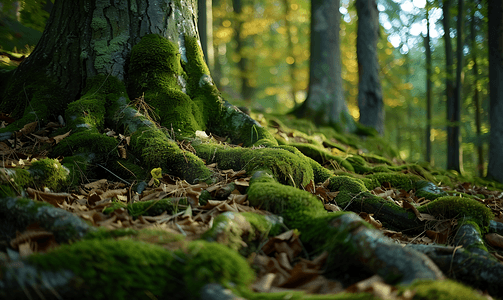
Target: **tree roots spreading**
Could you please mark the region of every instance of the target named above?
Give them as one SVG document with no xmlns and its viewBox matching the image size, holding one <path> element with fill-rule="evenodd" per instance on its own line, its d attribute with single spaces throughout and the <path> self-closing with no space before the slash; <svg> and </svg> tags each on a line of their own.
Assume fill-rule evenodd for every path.
<svg viewBox="0 0 503 300">
<path fill-rule="evenodd" d="M 489 232 L 503 234 L 501 226 L 492 220 L 493 212 L 483 204 L 480 195 L 459 194 L 453 195 L 438 187 L 439 182 L 453 187 L 454 175 L 413 165 L 397 164 L 382 156 L 351 152 L 351 140 L 344 145 L 326 137 L 302 143 L 290 140 L 279 128 L 287 128 L 279 120 L 275 129 L 267 129 L 222 99 L 212 81 L 195 39 L 185 38 L 187 60 L 181 59 L 176 46 L 157 35 L 147 35 L 133 48 L 127 85 L 115 78 L 101 75 L 90 79 L 80 98 L 70 103 L 65 111 L 66 129 L 72 133 L 53 148 L 51 156 L 59 159 L 42 159 L 27 168 L 1 168 L 0 215 L 3 239 L 15 239 L 15 233 L 34 223 L 53 233 L 58 243 L 69 243 L 46 253 L 39 253 L 23 258 L 15 257 L 11 249 L 8 258 L 3 258 L 0 276 L 0 297 L 28 298 L 34 293 L 49 298 L 127 298 L 166 297 L 183 299 L 200 297 L 215 290 L 225 294 L 225 288 L 250 299 L 283 299 L 287 293 L 294 299 L 316 297 L 296 292 L 284 292 L 265 295 L 249 291 L 255 275 L 245 257 L 261 251 L 264 241 L 289 229 L 295 229 L 307 255 L 327 253 L 323 273 L 348 285 L 355 283 L 357 278 L 379 275 L 386 284 L 400 285 L 402 290 L 414 291 L 419 299 L 442 298 L 453 299 L 466 292 L 470 299 L 481 298 L 478 294 L 444 278 L 449 277 L 495 296 L 502 295 L 503 264 L 490 254 L 484 236 Z M 209 166 L 214 163 L 221 170 L 243 170 L 251 179 L 246 194 L 250 205 L 269 213 L 235 212 L 212 216 L 210 229 L 196 240 L 159 230 L 97 230 L 80 218 L 51 204 L 29 198 L 25 191 L 45 188 L 55 191 L 67 191 L 81 183 L 83 178 L 112 175 L 131 185 L 127 203 L 112 202 L 103 207 L 103 214 L 117 214 L 118 210 L 137 218 L 165 214 L 174 215 L 181 204 L 187 211 L 203 206 L 203 201 L 216 201 L 207 187 L 220 181 L 218 175 Z M 142 194 L 151 169 L 163 169 L 152 180 L 162 179 L 162 173 L 176 176 L 201 187 L 194 199 L 165 197 L 149 201 L 135 201 L 132 194 Z M 431 238 L 447 246 L 410 244 L 404 247 L 388 238 L 392 230 L 419 234 L 427 231 Z M 17 136 L 22 124 L 2 129 L 4 140 Z M 212 137 L 201 137 L 203 131 L 226 138 L 234 144 L 218 142 Z M 381 232 L 367 221 L 375 218 L 389 230 Z M 120 133 L 119 138 L 103 134 L 106 127 Z M 400 193 L 399 202 L 391 198 L 392 192 Z M 431 224 L 445 224 L 446 219 L 450 225 L 442 229 Z M 363 293 L 353 298 L 372 296 Z M 224 197 L 231 197 L 232 187 Z"/>
</svg>

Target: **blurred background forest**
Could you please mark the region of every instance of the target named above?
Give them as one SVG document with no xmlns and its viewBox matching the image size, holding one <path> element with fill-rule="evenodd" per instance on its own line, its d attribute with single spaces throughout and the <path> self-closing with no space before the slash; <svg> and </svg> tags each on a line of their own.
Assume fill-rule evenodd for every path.
<svg viewBox="0 0 503 300">
<path fill-rule="evenodd" d="M 200 35 L 208 38 L 202 40 L 212 75 L 218 87 L 228 101 L 239 106 L 246 106 L 259 113 L 285 114 L 306 100 L 309 77 L 311 0 L 198 0 L 200 7 L 204 6 L 204 16 L 198 19 L 212 25 Z M 430 133 L 431 149 L 430 164 L 443 168 L 447 167 L 446 54 L 444 43 L 444 34 L 442 1 L 432 0 L 378 0 L 380 39 L 377 45 L 383 98 L 385 106 L 385 140 L 398 149 L 401 158 L 411 162 L 428 160 L 426 146 L 427 133 L 426 68 L 426 53 L 425 40 L 429 21 L 432 62 L 432 112 Z M 459 15 L 463 16 L 464 36 L 462 40 L 462 84 L 460 112 L 460 125 L 462 167 L 464 171 L 474 175 L 484 176 L 487 168 L 489 136 L 489 92 L 487 42 L 487 8 L 478 1 L 467 1 L 461 15 L 456 5 L 452 5 L 450 35 L 453 45 L 457 44 L 458 30 L 455 26 Z M 10 55 L 1 56 L 4 63 L 9 63 L 32 50 L 42 32 L 52 5 L 51 1 L 14 1 L 1 7 L 0 30 L 0 52 Z M 355 0 L 341 0 L 340 45 L 344 94 L 350 113 L 355 119 L 359 120 L 358 95 L 357 27 L 358 23 Z M 479 164 L 480 156 L 484 161 L 483 166 Z M 477 113 L 480 118 L 477 132 Z M 454 55 L 455 65 L 458 58 Z"/>
</svg>

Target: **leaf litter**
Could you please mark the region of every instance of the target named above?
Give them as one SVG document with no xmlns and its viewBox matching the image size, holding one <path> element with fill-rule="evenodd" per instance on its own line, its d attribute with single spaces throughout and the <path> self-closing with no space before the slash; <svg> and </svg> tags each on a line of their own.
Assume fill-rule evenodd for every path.
<svg viewBox="0 0 503 300">
<path fill-rule="evenodd" d="M 147 187 L 139 194 L 126 184 L 101 179 L 81 185 L 75 192 L 57 193 L 29 188 L 25 190 L 32 199 L 46 202 L 75 214 L 95 226 L 110 229 L 129 228 L 139 230 L 146 228 L 154 228 L 182 234 L 189 240 L 197 239 L 212 226 L 214 219 L 223 212 L 253 212 L 264 214 L 268 212 L 249 206 L 246 193 L 250 178 L 244 170 L 219 170 L 216 164 L 207 166 L 219 175 L 219 181 L 211 185 L 200 183 L 192 185 L 185 181 L 167 174 L 153 176 Z M 252 287 L 256 292 L 301 291 L 313 294 L 324 294 L 368 292 L 380 299 L 412 299 L 415 292 L 408 290 L 400 294 L 394 286 L 386 284 L 382 278 L 376 275 L 344 288 L 342 283 L 323 277 L 324 265 L 329 253 L 323 252 L 310 260 L 296 230 L 290 230 L 277 236 L 269 238 L 260 249 L 249 256 L 248 260 L 257 270 L 257 278 Z M 390 201 L 403 208 L 412 210 L 418 219 L 429 221 L 431 225 L 420 235 L 412 236 L 385 228 L 372 214 L 360 213 L 360 217 L 390 238 L 404 245 L 411 243 L 421 244 L 444 243 L 457 224 L 457 219 L 440 220 L 429 214 L 419 213 L 416 207 L 428 203 L 426 199 L 415 196 L 414 191 L 399 190 L 385 184 L 371 191 L 374 195 Z M 0 142 L 3 168 L 29 167 L 32 162 L 45 157 L 52 146 L 64 139 L 70 132 L 54 135 L 54 131 L 62 127 L 59 123 L 50 123 L 41 129 L 36 121 L 25 126 L 11 138 Z M 23 232 L 19 232 L 8 244 L 23 257 L 36 252 L 46 252 L 58 246 L 52 232 L 44 230 L 39 224 L 31 224 Z M 176 199 L 178 211 L 170 215 L 166 212 L 153 216 L 142 215 L 132 216 L 126 208 L 121 207 L 108 214 L 102 212 L 115 203 L 130 204 L 149 200 L 158 201 L 167 198 Z M 475 196 L 477 200 L 493 210 L 496 222 L 503 222 L 503 193 L 465 182 L 457 185 L 454 191 Z M 338 193 L 327 190 L 328 182 L 316 184 L 312 180 L 304 189 L 319 198 L 328 212 L 343 211 L 334 200 Z M 491 233 L 485 236 L 487 243 L 496 249 L 503 249 L 503 236 Z M 129 144 L 129 138 L 108 130 L 107 135 L 120 139 L 122 146 Z M 187 151 L 193 151 L 191 144 L 178 144 Z M 503 256 L 496 251 L 492 251 L 493 256 L 503 262 Z M 209 199 L 199 199 L 203 192 L 211 194 Z M 119 155 L 125 159 L 125 151 L 119 151 Z"/>
</svg>

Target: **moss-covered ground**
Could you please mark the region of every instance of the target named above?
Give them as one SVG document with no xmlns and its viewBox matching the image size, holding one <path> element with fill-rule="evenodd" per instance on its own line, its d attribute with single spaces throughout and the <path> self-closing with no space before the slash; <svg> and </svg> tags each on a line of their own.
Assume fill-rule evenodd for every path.
<svg viewBox="0 0 503 300">
<path fill-rule="evenodd" d="M 102 75 L 89 79 L 80 99 L 67 103 L 64 126 L 33 117 L 32 111 L 50 114 L 46 109 L 13 103 L 1 106 L 19 115 L 19 119 L 0 131 L 4 167 L 0 169 L 0 298 L 30 299 L 35 294 L 45 298 L 102 299 L 153 299 L 157 298 L 198 299 L 209 293 L 230 293 L 249 299 L 464 299 L 479 299 L 484 292 L 501 298 L 502 245 L 486 234 L 503 235 L 500 223 L 502 214 L 501 184 L 464 176 L 422 164 L 401 161 L 392 147 L 363 127 L 357 132 L 368 136 L 344 133 L 285 115 L 245 115 L 222 98 L 212 81 L 196 38 L 184 37 L 183 47 L 156 35 L 146 35 L 132 50 L 127 81 Z M 42 80 L 45 89 L 30 92 L 35 105 L 46 105 L 53 82 Z M 8 72 L 2 74 L 7 95 L 18 95 Z M 25 158 L 12 157 L 13 148 L 16 153 L 26 153 Z M 476 265 L 471 274 L 466 272 L 467 264 Z M 443 255 L 452 258 L 449 265 Z"/>
</svg>

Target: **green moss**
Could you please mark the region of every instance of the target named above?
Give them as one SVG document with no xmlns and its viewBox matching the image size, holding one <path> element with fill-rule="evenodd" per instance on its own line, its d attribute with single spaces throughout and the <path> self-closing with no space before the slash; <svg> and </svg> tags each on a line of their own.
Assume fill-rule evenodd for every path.
<svg viewBox="0 0 503 300">
<path fill-rule="evenodd" d="M 428 281 L 422 280 L 416 282 L 410 286 L 403 287 L 402 290 L 411 290 L 415 292 L 413 300 L 429 300 L 433 299 L 440 300 L 448 300 L 452 299 L 463 300 L 480 300 L 487 299 L 476 292 L 472 289 L 454 281 L 450 280 L 446 280 Z"/>
<path fill-rule="evenodd" d="M 254 235 L 251 225 L 244 216 L 230 212 L 225 212 L 214 219 L 212 228 L 203 235 L 202 237 L 211 241 L 215 241 L 228 247 L 238 252 L 244 246 L 242 242 L 248 242 L 254 239 Z M 247 241 L 242 241 L 244 237 Z"/>
<path fill-rule="evenodd" d="M 289 145 L 296 147 L 297 149 L 305 155 L 311 158 L 320 164 L 324 165 L 330 161 L 335 161 L 339 167 L 342 167 L 348 171 L 354 172 L 353 166 L 343 157 L 334 155 L 317 146 L 311 144 L 301 143 L 290 143 Z"/>
<path fill-rule="evenodd" d="M 96 130 L 91 130 L 87 131 L 83 131 L 72 134 L 66 138 L 53 149 L 52 156 L 65 156 L 72 155 L 75 153 L 91 153 L 95 155 L 107 155 L 111 153 L 116 153 L 117 144 L 117 140 L 100 133 Z"/>
<path fill-rule="evenodd" d="M 377 173 L 365 176 L 369 179 L 377 183 L 376 187 L 381 185 L 387 182 L 393 187 L 399 189 L 410 190 L 414 188 L 414 183 L 419 179 L 416 175 L 397 173 L 393 173 Z M 368 189 L 373 189 L 374 187 L 370 188 Z"/>
<path fill-rule="evenodd" d="M 205 284 L 212 283 L 220 283 L 227 287 L 239 287 L 243 288 L 251 284 L 254 279 L 254 273 L 245 259 L 236 252 L 221 244 L 202 241 L 194 241 L 189 245 L 185 251 L 185 265 L 183 271 L 187 290 L 191 291 L 195 297 L 199 296 L 199 291 Z"/>
<path fill-rule="evenodd" d="M 234 170 L 244 169 L 250 174 L 260 170 L 268 170 L 280 183 L 294 185 L 298 187 L 307 185 L 310 181 L 314 179 L 314 172 L 310 161 L 295 148 L 282 147 L 280 148 L 238 148 L 226 147 L 221 145 L 208 143 L 202 143 L 198 145 L 193 145 L 197 152 L 196 154 L 208 163 L 217 162 L 220 169 L 236 169 Z"/>
<path fill-rule="evenodd" d="M 195 241 L 172 253 L 159 246 L 136 241 L 138 238 L 148 240 L 153 237 L 154 232 L 132 232 L 110 233 L 110 235 L 123 236 L 121 240 L 95 239 L 88 239 L 69 245 L 64 245 L 47 254 L 38 254 L 28 257 L 29 262 L 44 271 L 71 270 L 81 281 L 80 289 L 84 298 L 92 295 L 94 299 L 103 299 L 107 298 L 120 299 L 145 299 L 148 294 L 161 298 L 169 297 L 175 294 L 181 299 L 194 299 L 199 297 L 199 292 L 202 286 L 208 283 L 216 283 L 242 289 L 246 288 L 254 279 L 254 274 L 246 260 L 236 252 L 223 245 L 201 241 Z M 167 243 L 176 242 L 178 238 L 171 238 L 163 242 Z M 126 238 L 133 235 L 134 239 Z"/>
<path fill-rule="evenodd" d="M 215 241 L 241 253 L 244 257 L 257 250 L 258 243 L 262 242 L 270 235 L 274 235 L 279 234 L 283 227 L 280 221 L 270 216 L 265 216 L 250 212 L 246 213 L 240 213 L 227 212 L 220 214 L 213 222 L 213 226 L 202 237 L 210 241 Z M 245 245 L 246 242 L 247 247 L 243 248 Z"/>
<path fill-rule="evenodd" d="M 177 213 L 179 209 L 179 205 L 188 205 L 186 198 L 179 199 L 169 198 L 164 199 L 144 201 L 137 202 L 127 205 L 121 202 L 115 202 L 110 206 L 103 210 L 104 213 L 108 214 L 112 212 L 117 209 L 126 208 L 131 216 L 137 217 L 141 215 L 156 216 L 161 214 L 166 211 L 169 214 L 173 214 Z"/>
<path fill-rule="evenodd" d="M 352 165 L 355 172 L 361 174 L 367 173 L 371 171 L 371 169 L 366 162 L 361 156 L 357 155 L 353 155 L 349 154 L 346 158 L 347 161 Z"/>
<path fill-rule="evenodd" d="M 84 97 L 69 104 L 67 110 L 65 111 L 66 117 L 68 121 L 68 125 L 72 128 L 76 127 L 84 129 L 91 127 L 95 128 L 99 130 L 103 129 L 104 122 L 105 108 L 105 102 L 103 97 L 84 98 Z M 85 124 L 86 126 L 82 126 Z"/>
<path fill-rule="evenodd" d="M 145 101 L 155 110 L 155 114 L 160 117 L 160 124 L 167 128 L 172 129 L 177 137 L 193 136 L 196 130 L 204 130 L 208 119 L 205 114 L 214 113 L 218 110 L 205 111 L 209 108 L 206 99 L 196 99 L 197 93 L 188 93 L 186 80 L 187 76 L 182 68 L 178 47 L 170 41 L 157 35 L 145 35 L 140 42 L 133 47 L 131 56 L 129 88 L 131 97 L 144 96 Z M 188 75 L 190 80 L 199 80 L 200 76 L 192 78 L 197 75 L 192 73 Z M 199 65 L 199 61 L 190 61 L 190 65 Z"/>
<path fill-rule="evenodd" d="M 348 192 L 349 193 L 356 194 L 368 191 L 368 190 L 363 181 L 359 179 L 347 176 L 334 176 L 330 178 L 330 182 L 328 186 L 329 190 L 332 191 Z"/>
<path fill-rule="evenodd" d="M 94 156 L 94 154 L 88 154 L 86 155 L 81 153 L 71 156 L 66 156 L 61 162 L 62 165 L 69 170 L 70 173 L 67 177 L 67 186 L 76 186 L 83 182 L 84 176 L 91 176 L 95 175 L 89 170 L 93 170 L 90 166 L 90 162 Z"/>
<path fill-rule="evenodd" d="M 275 293 L 253 293 L 248 291 L 244 291 L 240 293 L 245 299 L 252 300 L 286 300 L 284 299 L 293 300 L 374 300 L 381 299 L 367 293 L 342 293 L 325 295 L 317 294 L 307 294 L 303 292 L 299 291 L 273 292 Z"/>
<path fill-rule="evenodd" d="M 145 228 L 140 230 L 136 230 L 129 228 L 123 228 L 112 230 L 106 229 L 101 227 L 94 231 L 91 231 L 83 238 L 88 239 L 104 240 L 115 239 L 131 239 L 137 241 L 142 241 L 158 245 L 168 245 L 172 243 L 182 242 L 185 239 L 183 235 L 175 233 L 161 229 L 151 228 Z"/>
<path fill-rule="evenodd" d="M 145 299 L 148 293 L 160 297 L 169 295 L 175 292 L 182 294 L 184 291 L 180 289 L 180 279 L 182 275 L 178 268 L 173 267 L 174 255 L 158 246 L 130 240 L 101 240 L 92 239 L 82 241 L 69 245 L 64 245 L 47 254 L 36 254 L 29 257 L 28 261 L 43 270 L 57 271 L 66 269 L 70 270 L 85 283 L 85 289 L 81 291 L 83 294 L 83 298 L 91 296 L 95 299 Z"/>
<path fill-rule="evenodd" d="M 95 31 L 106 28 L 108 25 L 107 21 L 103 18 L 93 18 L 91 22 L 91 28 Z"/>
<path fill-rule="evenodd" d="M 2 98 L 6 99 L 0 103 L 0 110 L 5 113 L 10 113 L 12 117 L 19 119 L 5 128 L 0 129 L 0 132 L 10 132 L 18 130 L 28 123 L 36 121 L 42 122 L 52 119 L 56 119 L 58 115 L 63 114 L 63 110 L 69 101 L 68 96 L 64 94 L 65 92 L 57 83 L 50 79 L 42 72 L 33 72 L 11 77 L 10 81 L 6 83 Z"/>
<path fill-rule="evenodd" d="M 164 172 L 183 178 L 191 183 L 196 182 L 209 181 L 212 177 L 212 173 L 205 165 L 201 159 L 189 152 L 181 150 L 173 140 L 168 139 L 165 133 L 155 128 L 147 127 L 138 128 L 131 138 L 130 144 L 132 148 L 141 151 L 141 156 L 147 168 L 150 169 L 161 167 Z"/>
<path fill-rule="evenodd" d="M 51 189 L 56 190 L 60 188 L 67 183 L 67 175 L 69 174 L 68 170 L 63 167 L 57 160 L 53 159 L 42 159 L 32 163 L 29 170 L 36 185 L 40 187 L 41 186 L 45 186 Z"/>
<path fill-rule="evenodd" d="M 472 199 L 453 196 L 444 196 L 446 197 L 441 197 L 425 205 L 418 208 L 419 211 L 423 213 L 428 213 L 437 216 L 441 216 L 445 218 L 456 218 L 460 219 L 465 218 L 474 221 L 481 229 L 484 234 L 488 231 L 489 221 L 494 218 L 492 211 L 481 203 Z"/>
<path fill-rule="evenodd" d="M 108 163 L 112 171 L 121 178 L 134 180 L 138 181 L 146 179 L 148 176 L 147 170 L 139 165 L 134 163 L 132 159 L 119 159 Z"/>
<path fill-rule="evenodd" d="M 127 32 L 124 32 L 119 34 L 115 33 L 113 38 L 110 40 L 106 37 L 102 39 L 98 38 L 101 34 L 93 34 L 94 40 L 93 48 L 97 55 L 94 61 L 94 67 L 102 73 L 104 73 L 108 70 L 112 68 L 112 64 L 114 63 L 114 54 L 118 53 L 122 50 L 129 40 L 129 36 Z M 95 26 L 107 25 L 98 21 Z M 98 30 L 104 29 L 103 27 Z"/>
<path fill-rule="evenodd" d="M 247 193 L 250 204 L 254 206 L 282 216 L 286 225 L 290 228 L 296 228 L 300 230 L 307 230 L 308 224 L 312 224 L 313 220 L 321 214 L 326 215 L 324 207 L 320 200 L 308 192 L 289 186 L 283 185 L 275 181 L 273 177 L 266 175 L 268 174 L 259 172 L 254 175 Z M 306 239 L 312 238 L 306 235 Z"/>
</svg>

